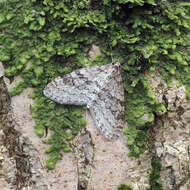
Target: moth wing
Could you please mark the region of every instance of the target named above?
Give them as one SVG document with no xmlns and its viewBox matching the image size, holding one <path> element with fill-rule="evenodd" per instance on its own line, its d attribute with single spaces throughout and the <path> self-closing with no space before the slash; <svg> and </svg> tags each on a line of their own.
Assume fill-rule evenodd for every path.
<svg viewBox="0 0 190 190">
<path fill-rule="evenodd" d="M 118 72 L 111 76 L 111 77 L 108 84 L 103 88 L 101 90 L 98 94 L 96 99 L 93 101 L 91 105 L 89 105 L 89 109 L 92 116 L 95 121 L 97 127 L 106 138 L 111 139 L 117 139 L 121 133 L 124 126 L 124 91 L 121 76 L 118 69 Z"/>
<path fill-rule="evenodd" d="M 99 89 L 97 88 L 101 88 L 101 85 L 104 85 L 104 78 L 106 78 L 110 73 L 113 69 L 111 64 L 107 64 L 108 65 L 90 67 L 86 68 L 79 69 L 69 74 L 57 78 L 51 82 L 47 85 L 43 92 L 45 96 L 56 102 L 61 104 L 80 105 L 86 105 L 94 99 Z"/>
</svg>

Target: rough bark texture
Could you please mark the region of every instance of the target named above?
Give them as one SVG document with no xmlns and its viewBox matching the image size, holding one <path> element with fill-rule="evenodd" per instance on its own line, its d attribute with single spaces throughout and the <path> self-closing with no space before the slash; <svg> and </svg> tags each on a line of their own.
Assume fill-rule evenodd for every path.
<svg viewBox="0 0 190 190">
<path fill-rule="evenodd" d="M 168 112 L 162 115 L 157 113 L 155 124 L 153 128 L 149 130 L 149 145 L 151 153 L 157 157 L 161 159 L 162 167 L 161 179 L 163 183 L 163 190 L 189 190 L 190 188 L 190 151 L 190 101 L 186 97 L 185 90 L 185 86 L 177 87 L 177 81 L 173 78 L 173 87 L 169 88 L 166 83 L 162 78 L 158 71 L 157 71 L 149 75 L 151 79 L 150 84 L 156 96 L 159 101 L 165 101 L 167 108 Z"/>
<path fill-rule="evenodd" d="M 84 190 L 88 188 L 89 181 L 91 176 L 91 169 L 93 164 L 94 158 L 94 144 L 93 144 L 91 136 L 89 132 L 86 128 L 82 128 L 82 129 L 79 133 L 70 144 L 74 152 L 75 156 L 75 157 L 77 160 L 77 165 L 78 183 L 78 190 Z"/>
<path fill-rule="evenodd" d="M 36 180 L 40 178 L 40 170 L 41 166 L 39 161 L 38 154 L 30 144 L 28 139 L 23 137 L 15 128 L 17 124 L 14 119 L 11 107 L 11 100 L 5 83 L 2 76 L 0 78 L 0 156 L 1 161 L 0 166 L 0 171 L 1 175 L 0 180 L 0 189 L 4 190 L 13 189 L 19 190 L 22 189 L 47 189 L 45 183 L 41 180 Z"/>
</svg>

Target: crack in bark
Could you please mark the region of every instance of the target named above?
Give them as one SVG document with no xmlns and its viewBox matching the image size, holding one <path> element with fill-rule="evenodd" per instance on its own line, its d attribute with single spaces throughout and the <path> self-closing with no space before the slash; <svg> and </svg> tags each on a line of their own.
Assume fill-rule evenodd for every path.
<svg viewBox="0 0 190 190">
<path fill-rule="evenodd" d="M 21 134 L 16 130 L 15 129 L 16 124 L 13 117 L 12 112 L 11 105 L 11 99 L 8 92 L 6 85 L 4 81 L 3 76 L 0 76 L 0 129 L 3 130 L 4 135 L 3 142 L 7 149 L 10 157 L 11 157 L 15 160 L 16 166 L 16 170 L 14 182 L 11 184 L 16 186 L 16 190 L 18 190 L 22 189 L 31 177 L 31 173 L 30 166 L 29 157 L 23 150 L 23 143 L 20 142 L 20 138 Z"/>
<path fill-rule="evenodd" d="M 77 160 L 77 165 L 78 183 L 78 190 L 86 190 L 88 189 L 88 185 L 91 177 L 91 169 L 93 164 L 94 158 L 94 144 L 93 144 L 91 136 L 88 130 L 84 127 L 84 129 L 83 127 L 77 136 L 76 136 L 70 144 L 70 145 L 72 148 L 75 155 L 75 157 Z"/>
</svg>

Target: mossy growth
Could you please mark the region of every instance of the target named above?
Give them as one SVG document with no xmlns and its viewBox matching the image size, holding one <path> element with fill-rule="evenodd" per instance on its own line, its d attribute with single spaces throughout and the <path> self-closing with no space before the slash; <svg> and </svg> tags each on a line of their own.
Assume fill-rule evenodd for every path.
<svg viewBox="0 0 190 190">
<path fill-rule="evenodd" d="M 156 159 L 152 159 L 151 162 L 152 170 L 150 174 L 148 176 L 150 187 L 150 188 L 145 189 L 148 190 L 161 190 L 163 189 L 162 184 L 160 180 L 160 175 L 162 168 L 162 164 L 161 166 L 160 160 Z"/>
<path fill-rule="evenodd" d="M 125 184 L 121 184 L 118 188 L 118 190 L 133 190 L 131 187 Z"/>
<path fill-rule="evenodd" d="M 148 84 L 148 79 L 146 73 L 158 69 L 170 85 L 171 78 L 176 77 L 186 86 L 187 94 L 190 98 L 190 68 L 189 70 L 190 50 L 189 46 L 190 40 L 190 3 L 184 0 L 170 0 L 166 1 L 158 0 L 102 0 L 98 1 L 94 0 L 47 0 L 5 0 L 0 2 L 0 59 L 6 68 L 5 75 L 11 78 L 18 75 L 22 77 L 23 81 L 18 83 L 11 91 L 11 95 L 16 95 L 22 92 L 26 88 L 31 87 L 34 89 L 31 96 L 34 100 L 34 104 L 32 108 L 32 114 L 36 121 L 35 131 L 41 138 L 47 130 L 51 130 L 55 133 L 45 142 L 50 144 L 50 148 L 46 151 L 49 155 L 47 163 L 50 169 L 54 168 L 56 162 L 60 157 L 60 151 L 69 151 L 69 142 L 85 124 L 82 114 L 83 108 L 71 106 L 58 105 L 44 97 L 42 92 L 47 83 L 60 75 L 66 74 L 78 68 L 96 65 L 103 65 L 111 62 L 111 52 L 115 61 L 120 61 L 122 67 L 122 71 L 124 84 L 126 105 L 126 119 L 129 128 L 125 132 L 128 137 L 128 143 L 131 150 L 130 155 L 137 156 L 146 149 L 146 131 L 149 124 L 153 122 L 154 118 L 154 113 L 158 111 L 164 112 L 166 111 L 164 103 L 157 101 Z M 93 43 L 97 45 L 101 48 L 103 55 L 92 61 L 88 58 L 88 53 Z"/>
<path fill-rule="evenodd" d="M 163 188 L 162 183 L 160 179 L 160 175 L 162 168 L 162 166 L 160 160 L 156 158 L 153 158 L 151 161 L 152 170 L 150 174 L 149 173 L 148 178 L 150 186 L 149 188 L 146 188 L 146 190 L 163 190 Z M 121 184 L 118 188 L 118 190 L 133 190 L 133 188 L 125 184 Z"/>
</svg>

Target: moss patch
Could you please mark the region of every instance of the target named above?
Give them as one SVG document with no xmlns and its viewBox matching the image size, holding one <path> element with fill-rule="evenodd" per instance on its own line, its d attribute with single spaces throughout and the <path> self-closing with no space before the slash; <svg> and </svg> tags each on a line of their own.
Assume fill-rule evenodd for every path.
<svg viewBox="0 0 190 190">
<path fill-rule="evenodd" d="M 121 184 L 118 188 L 118 190 L 133 190 L 131 187 L 125 184 Z"/>
<path fill-rule="evenodd" d="M 148 177 L 150 185 L 150 188 L 145 189 L 147 190 L 163 190 L 162 184 L 160 180 L 160 174 L 162 167 L 160 161 L 157 159 L 152 159 L 151 163 L 152 167 L 152 170 Z"/>
</svg>

